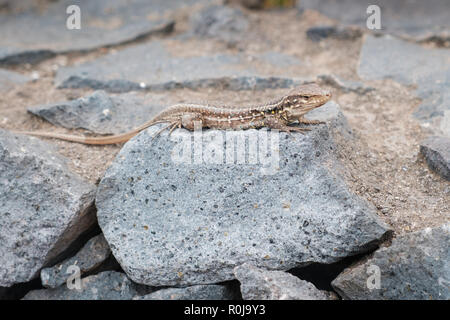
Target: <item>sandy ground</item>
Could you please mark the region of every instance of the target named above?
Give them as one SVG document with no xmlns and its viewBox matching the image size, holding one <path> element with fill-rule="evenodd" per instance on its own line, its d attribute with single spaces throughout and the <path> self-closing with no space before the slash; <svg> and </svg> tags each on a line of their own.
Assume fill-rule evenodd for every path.
<svg viewBox="0 0 450 320">
<path fill-rule="evenodd" d="M 427 135 L 411 115 L 421 101 L 412 94 L 414 88 L 409 88 L 388 80 L 365 83 L 377 89 L 364 95 L 343 92 L 332 87 L 333 99 L 339 103 L 356 137 L 356 142 L 344 146 L 340 156 L 350 169 L 348 183 L 355 192 L 375 205 L 379 216 L 392 227 L 396 235 L 439 225 L 449 220 L 450 196 L 450 184 L 431 171 L 418 153 L 420 141 Z M 251 29 L 236 45 L 230 46 L 214 40 L 190 40 L 192 51 L 180 53 L 190 55 L 205 52 L 236 52 L 259 53 L 270 49 L 297 56 L 305 65 L 303 73 L 298 76 L 313 77 L 322 74 L 333 74 L 347 80 L 359 80 L 356 71 L 362 39 L 350 40 L 336 40 L 330 39 L 317 43 L 306 39 L 306 30 L 310 27 L 330 22 L 328 18 L 310 11 L 301 16 L 294 10 L 250 12 Z M 113 50 L 119 50 L 133 44 L 100 49 L 84 54 L 60 55 L 35 65 L 18 66 L 10 69 L 27 75 L 38 74 L 38 79 L 25 85 L 17 87 L 0 95 L 0 127 L 5 129 L 47 131 L 75 134 L 87 134 L 87 132 L 58 128 L 26 112 L 26 107 L 77 98 L 89 94 L 91 90 L 56 89 L 52 83 L 58 67 L 77 64 L 97 58 Z M 106 146 L 88 146 L 49 139 L 48 142 L 57 145 L 60 153 L 68 158 L 70 168 L 92 183 L 97 183 L 120 149 L 120 145 Z M 179 102 L 224 101 L 228 103 L 247 104 L 261 103 L 283 94 L 287 90 L 241 91 L 229 91 L 217 89 L 194 90 L 181 89 L 170 92 Z M 183 33 L 187 26 L 187 17 L 179 16 L 175 34 L 154 36 L 140 41 L 150 41 L 157 38 L 167 43 L 177 53 L 176 43 L 172 37 Z"/>
</svg>

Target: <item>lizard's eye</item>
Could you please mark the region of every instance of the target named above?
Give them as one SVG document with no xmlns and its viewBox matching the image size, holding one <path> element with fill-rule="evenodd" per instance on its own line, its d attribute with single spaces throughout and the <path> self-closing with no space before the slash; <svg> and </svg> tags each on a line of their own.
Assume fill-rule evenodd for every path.
<svg viewBox="0 0 450 320">
<path fill-rule="evenodd" d="M 300 96 L 299 95 L 298 100 L 299 100 L 303 102 L 305 102 L 309 101 L 309 98 L 311 97 L 307 96 L 302 96 L 304 95 Z"/>
</svg>

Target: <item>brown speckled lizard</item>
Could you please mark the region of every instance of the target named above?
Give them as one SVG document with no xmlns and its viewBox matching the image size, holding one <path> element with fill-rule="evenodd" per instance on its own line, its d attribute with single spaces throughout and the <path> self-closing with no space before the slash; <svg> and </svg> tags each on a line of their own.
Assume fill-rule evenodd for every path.
<svg viewBox="0 0 450 320">
<path fill-rule="evenodd" d="M 114 144 L 126 142 L 141 131 L 157 123 L 169 123 L 166 127 L 156 133 L 155 136 L 164 130 L 170 128 L 170 133 L 176 128 L 183 127 L 190 130 L 194 130 L 194 122 L 201 121 L 201 126 L 207 128 L 240 130 L 264 127 L 289 132 L 304 132 L 310 130 L 306 128 L 288 126 L 295 122 L 307 124 L 317 124 L 321 121 L 313 120 L 308 120 L 303 117 L 309 111 L 321 106 L 331 99 L 331 92 L 321 88 L 315 84 L 306 84 L 293 89 L 286 95 L 272 102 L 262 105 L 246 107 L 226 106 L 215 106 L 192 104 L 177 104 L 169 107 L 141 126 L 123 134 L 101 137 L 87 137 L 45 132 L 34 132 L 22 131 L 17 133 L 57 139 L 91 145 L 101 145 Z"/>
</svg>

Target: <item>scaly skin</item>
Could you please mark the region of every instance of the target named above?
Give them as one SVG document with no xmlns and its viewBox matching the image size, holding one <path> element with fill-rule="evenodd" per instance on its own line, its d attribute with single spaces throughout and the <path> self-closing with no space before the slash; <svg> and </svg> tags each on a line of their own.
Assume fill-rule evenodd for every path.
<svg viewBox="0 0 450 320">
<path fill-rule="evenodd" d="M 311 110 L 321 106 L 331 99 L 331 92 L 320 88 L 315 84 L 306 84 L 293 89 L 286 95 L 272 102 L 263 105 L 246 107 L 230 106 L 215 106 L 192 104 L 179 104 L 171 106 L 164 110 L 153 118 L 139 127 L 123 134 L 94 138 L 45 132 L 35 132 L 21 131 L 16 133 L 31 135 L 41 137 L 51 138 L 91 145 L 106 145 L 126 142 L 141 131 L 157 123 L 168 123 L 168 126 L 159 131 L 155 136 L 164 130 L 170 128 L 170 133 L 176 128 L 183 127 L 190 130 L 194 130 L 194 123 L 201 121 L 201 126 L 207 128 L 240 130 L 264 127 L 289 132 L 304 132 L 310 129 L 289 126 L 289 124 L 296 122 L 307 124 L 316 124 L 321 122 L 314 120 L 307 120 L 302 117 Z"/>
</svg>

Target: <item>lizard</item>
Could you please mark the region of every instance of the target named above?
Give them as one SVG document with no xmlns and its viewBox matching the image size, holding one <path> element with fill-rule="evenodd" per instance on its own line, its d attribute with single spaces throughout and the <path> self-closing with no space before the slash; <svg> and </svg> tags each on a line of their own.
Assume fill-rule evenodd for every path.
<svg viewBox="0 0 450 320">
<path fill-rule="evenodd" d="M 287 94 L 271 102 L 265 104 L 245 107 L 235 106 L 225 106 L 221 105 L 215 106 L 196 104 L 177 104 L 170 106 L 142 125 L 126 133 L 101 137 L 88 137 L 46 132 L 16 131 L 16 133 L 48 138 L 52 138 L 89 145 L 104 145 L 122 143 L 127 141 L 143 130 L 155 124 L 164 123 L 169 123 L 154 135 L 159 135 L 163 130 L 169 129 L 169 134 L 176 128 L 185 128 L 189 130 L 194 130 L 194 124 L 200 122 L 202 127 L 216 129 L 226 129 L 241 130 L 265 127 L 287 132 L 298 132 L 303 133 L 311 129 L 302 127 L 288 126 L 295 122 L 306 124 L 318 124 L 323 122 L 316 120 L 310 120 L 303 118 L 306 113 L 325 104 L 331 97 L 331 93 L 314 83 L 309 83 L 294 88 Z"/>
</svg>

